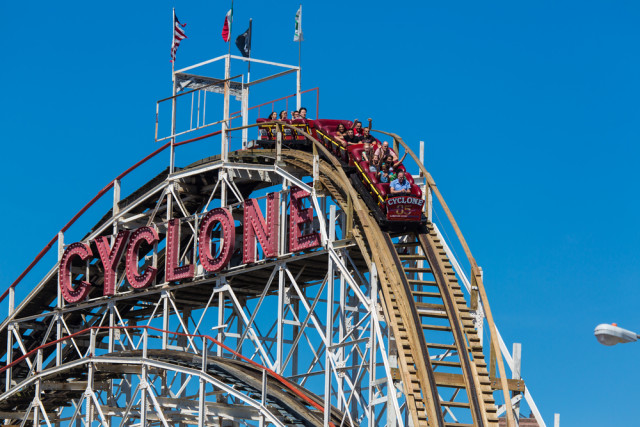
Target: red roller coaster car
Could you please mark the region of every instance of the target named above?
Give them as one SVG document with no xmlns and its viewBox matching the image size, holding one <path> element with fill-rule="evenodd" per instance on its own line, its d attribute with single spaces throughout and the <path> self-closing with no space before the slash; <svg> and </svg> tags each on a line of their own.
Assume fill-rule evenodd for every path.
<svg viewBox="0 0 640 427">
<path fill-rule="evenodd" d="M 338 125 L 343 124 L 348 130 L 353 125 L 352 121 L 347 120 L 325 119 L 309 120 L 281 120 L 295 128 L 283 127 L 283 143 L 290 148 L 309 149 L 310 141 L 301 133 L 295 131 L 299 129 L 313 136 L 340 160 L 345 169 L 352 170 L 362 184 L 360 191 L 368 194 L 362 196 L 370 197 L 380 210 L 383 219 L 390 222 L 422 222 L 424 218 L 423 213 L 424 201 L 420 187 L 414 183 L 413 177 L 408 173 L 402 164 L 395 169 L 404 171 L 406 178 L 411 185 L 411 195 L 397 196 L 392 196 L 390 190 L 390 183 L 380 183 L 375 172 L 370 172 L 369 163 L 362 158 L 364 144 L 356 144 L 345 148 L 335 138 Z M 258 119 L 260 136 L 260 145 L 267 146 L 274 144 L 276 139 L 277 123 L 266 119 Z M 374 148 L 381 146 L 380 140 L 375 139 Z"/>
</svg>

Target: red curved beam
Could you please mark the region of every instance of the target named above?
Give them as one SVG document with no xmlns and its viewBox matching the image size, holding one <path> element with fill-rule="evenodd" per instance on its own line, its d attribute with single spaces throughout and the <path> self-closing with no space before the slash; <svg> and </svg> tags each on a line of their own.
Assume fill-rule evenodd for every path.
<svg viewBox="0 0 640 427">
<path fill-rule="evenodd" d="M 222 343 L 208 335 L 180 333 L 179 332 L 169 331 L 150 326 L 93 326 L 39 346 L 7 365 L 0 367 L 0 374 L 36 353 L 40 350 L 89 332 L 92 330 L 127 329 L 143 329 L 180 336 L 205 339 L 210 341 L 231 353 L 235 356 L 269 373 L 294 394 L 324 414 L 324 408 L 301 391 L 285 378 L 268 368 L 238 353 Z M 329 426 L 336 427 L 330 421 Z"/>
<path fill-rule="evenodd" d="M 115 181 L 123 178 L 138 167 L 158 154 L 170 146 L 170 142 L 168 142 L 129 168 L 119 175 L 99 192 L 59 231 L 63 232 L 67 231 L 75 222 L 82 215 L 104 195 L 108 191 L 113 187 Z M 0 297 L 0 303 L 6 298 L 11 288 L 15 288 L 21 281 L 44 256 L 58 240 L 58 233 L 51 240 L 38 254 L 25 270 L 21 274 Z"/>
<path fill-rule="evenodd" d="M 114 182 L 123 178 L 143 164 L 163 151 L 171 145 L 171 142 L 167 142 L 159 148 L 129 168 L 119 175 L 99 192 L 59 231 L 63 232 L 67 231 L 75 222 L 83 214 L 105 194 L 114 186 Z M 0 297 L 0 303 L 2 303 L 9 293 L 11 289 L 16 287 L 21 281 L 33 268 L 48 252 L 58 239 L 58 234 L 56 234 L 47 245 L 43 248 L 29 265 L 20 275 L 4 292 Z M 175 142 L 174 147 L 183 145 L 213 136 L 218 135 L 222 132 L 220 130 L 212 133 L 176 143 Z M 306 90 L 301 92 L 301 94 L 316 90 L 317 93 L 316 106 L 316 116 L 319 102 L 319 87 Z M 249 108 L 251 109 L 287 98 L 294 96 L 295 94 L 256 106 Z"/>
</svg>

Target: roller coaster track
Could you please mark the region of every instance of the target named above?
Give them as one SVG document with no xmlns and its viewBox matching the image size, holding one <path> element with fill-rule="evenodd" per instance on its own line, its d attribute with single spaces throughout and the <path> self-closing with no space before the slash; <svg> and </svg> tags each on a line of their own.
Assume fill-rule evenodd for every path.
<svg viewBox="0 0 640 427">
<path fill-rule="evenodd" d="M 369 257 L 378 266 L 381 288 L 385 303 L 385 314 L 390 320 L 397 343 L 401 374 L 414 424 L 418 426 L 445 426 L 462 425 L 457 423 L 445 423 L 444 418 L 447 409 L 454 407 L 468 408 L 476 426 L 497 425 L 498 420 L 490 382 L 479 338 L 476 334 L 468 308 L 440 240 L 432 227 L 417 233 L 400 233 L 401 243 L 394 244 L 391 235 L 382 231 L 369 213 L 368 209 L 355 189 L 348 187 L 345 192 L 354 199 L 354 207 L 362 233 L 354 233 L 363 252 L 370 252 Z M 333 169 L 323 164 L 320 169 L 321 175 L 332 183 L 327 188 L 338 202 L 344 203 L 344 198 L 336 189 L 335 182 L 348 182 L 345 173 L 334 160 Z M 464 391 L 468 398 L 468 402 L 440 401 L 438 387 L 452 387 Z M 429 355 L 429 348 L 457 352 L 460 362 L 432 361 Z M 453 344 L 437 343 L 427 344 L 424 331 L 450 332 Z M 434 366 L 458 367 L 463 373 L 436 376 Z M 443 318 L 448 320 L 449 326 L 423 324 L 422 319 Z M 428 262 L 430 267 L 403 267 L 403 260 Z M 433 275 L 434 281 L 414 280 L 408 279 L 415 273 Z M 397 248 L 420 248 L 418 255 L 397 254 Z M 432 285 L 438 291 L 429 293 L 416 290 Z M 424 303 L 424 299 L 441 300 L 443 304 Z M 324 152 L 328 159 L 334 159 L 329 153 Z M 307 167 L 311 166 L 308 157 Z"/>
<path fill-rule="evenodd" d="M 470 308 L 461 290 L 441 237 L 433 224 L 391 232 L 381 230 L 363 196 L 350 184 L 350 178 L 336 159 L 313 136 L 303 133 L 314 145 L 314 153 L 291 150 L 282 150 L 281 162 L 309 176 L 314 174 L 315 154 L 319 154 L 318 171 L 319 184 L 345 212 L 353 212 L 351 235 L 359 249 L 362 264 L 377 273 L 382 312 L 390 328 L 390 352 L 397 354 L 398 363 L 396 372 L 400 380 L 413 426 L 498 426 L 497 410 L 481 344 L 470 315 Z M 54 312 L 51 307 L 57 296 L 57 280 L 55 267 L 0 326 L 0 342 L 6 342 L 14 331 L 10 326 L 16 318 L 28 324 L 31 332 L 21 337 L 20 348 L 15 348 L 7 361 L 15 360 L 47 342 L 49 331 L 31 325 Z M 208 363 L 208 373 L 253 393 L 259 387 L 258 370 L 253 366 L 217 358 Z M 271 407 L 281 408 L 278 420 L 286 424 L 319 425 L 321 417 L 297 401 L 297 397 L 283 388 L 269 395 Z M 0 385 L 6 392 L 0 396 L 0 413 L 28 410 L 16 389 L 26 390 L 19 380 L 32 381 L 33 368 L 21 363 L 0 379 Z M 272 164 L 277 152 L 269 150 L 251 150 L 229 153 L 229 162 L 239 164 Z M 184 367 L 198 366 L 199 362 L 179 353 L 152 353 L 147 358 Z M 164 172 L 123 201 L 120 208 L 147 194 L 157 193 L 168 175 Z M 97 304 L 79 304 L 77 310 L 67 310 L 63 321 L 72 328 L 87 321 L 86 312 Z M 136 308 L 136 304 L 143 304 L 151 298 L 147 292 L 139 296 L 139 302 L 130 303 L 122 309 L 122 315 L 140 321 L 150 313 Z M 44 412 L 78 398 L 78 391 L 50 395 L 50 401 L 43 400 Z M 249 180 L 237 186 L 243 197 L 262 184 Z M 489 323 L 494 328 L 481 278 L 473 276 L 480 287 L 482 302 L 488 312 Z M 77 363 L 77 358 L 70 347 L 62 357 L 62 365 Z M 129 351 L 104 355 L 104 360 L 114 357 L 125 360 L 139 354 Z M 194 164 L 184 170 L 201 168 L 220 161 L 218 156 Z M 215 284 L 208 284 L 197 289 L 184 286 L 184 293 L 207 293 Z M 344 421 L 345 415 L 333 407 L 329 418 L 337 425 Z M 84 238 L 89 238 L 99 232 L 113 212 L 110 212 Z M 507 385 L 503 380 L 501 387 L 506 397 L 508 418 L 513 422 Z M 82 376 L 68 368 L 56 370 L 56 375 Z M 253 279 L 239 274 L 237 280 L 249 289 Z M 184 202 L 187 209 L 202 203 L 197 197 Z M 45 358 L 55 347 L 42 348 L 40 357 Z M 118 371 L 109 374 L 108 369 L 102 381 L 112 380 Z M 152 204 L 137 206 L 138 211 L 153 209 Z M 500 359 L 501 376 L 506 382 L 506 376 Z M 478 272 L 472 257 L 472 275 Z M 0 356 L 5 355 L 7 348 L 0 346 Z M 241 202 L 236 195 L 230 202 Z M 52 311 L 44 315 L 43 308 Z M 457 419 L 472 420 L 465 423 Z"/>
</svg>

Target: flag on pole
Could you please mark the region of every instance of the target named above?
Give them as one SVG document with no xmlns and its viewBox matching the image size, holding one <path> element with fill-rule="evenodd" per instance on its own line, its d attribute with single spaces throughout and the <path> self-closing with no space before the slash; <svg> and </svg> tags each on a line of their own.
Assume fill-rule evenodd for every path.
<svg viewBox="0 0 640 427">
<path fill-rule="evenodd" d="M 229 42 L 231 33 L 231 27 L 233 16 L 233 1 L 232 4 L 231 8 L 227 13 L 225 17 L 225 19 L 222 31 L 222 37 L 225 42 Z"/>
<path fill-rule="evenodd" d="M 301 21 L 302 17 L 302 5 L 300 5 L 295 17 L 295 25 L 294 42 L 301 41 L 303 41 L 303 37 Z"/>
<path fill-rule="evenodd" d="M 187 24 L 181 24 L 178 19 L 174 10 L 173 29 L 173 36 L 171 54 L 171 61 L 175 61 L 176 57 L 176 53 L 178 48 L 181 41 L 187 37 L 183 29 Z"/>
<path fill-rule="evenodd" d="M 241 53 L 243 57 L 250 57 L 251 45 L 251 24 L 248 29 L 243 33 L 237 37 L 235 43 L 237 47 Z"/>
</svg>

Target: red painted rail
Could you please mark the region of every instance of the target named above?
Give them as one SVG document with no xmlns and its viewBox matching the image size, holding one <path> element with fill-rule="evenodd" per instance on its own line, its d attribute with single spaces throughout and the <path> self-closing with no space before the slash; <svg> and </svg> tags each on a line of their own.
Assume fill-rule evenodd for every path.
<svg viewBox="0 0 640 427">
<path fill-rule="evenodd" d="M 260 116 L 260 108 L 267 105 L 284 100 L 287 100 L 287 105 L 286 109 L 288 110 L 288 99 L 296 96 L 295 92 L 294 94 L 289 95 L 260 104 L 250 107 L 248 111 L 258 108 L 258 116 Z M 314 88 L 310 89 L 300 92 L 301 95 L 309 92 L 316 91 L 316 120 L 319 116 L 319 87 Z M 231 117 L 242 112 L 238 111 L 231 114 Z M 273 105 L 272 110 L 273 112 Z"/>
<path fill-rule="evenodd" d="M 115 181 L 122 179 L 134 170 L 169 147 L 172 143 L 168 142 L 136 163 L 119 175 L 106 186 L 77 213 L 59 232 L 66 232 L 77 220 L 81 216 L 114 186 Z M 23 279 L 48 252 L 58 240 L 58 233 L 51 240 L 38 254 L 34 259 L 20 275 L 4 292 L 0 297 L 0 303 L 4 301 L 11 289 L 16 287 Z M 222 131 L 217 131 L 212 133 L 175 143 L 174 147 L 183 145 L 217 135 Z M 257 108 L 296 96 L 296 94 L 293 94 L 248 108 L 251 110 Z M 317 87 L 300 92 L 302 94 L 316 90 L 316 118 L 318 117 L 319 101 L 319 88 Z M 240 113 L 240 111 L 232 114 L 233 115 Z"/>
<path fill-rule="evenodd" d="M 198 334 L 190 334 L 164 330 L 150 326 L 94 326 L 82 330 L 53 341 L 47 343 L 33 349 L 11 363 L 4 366 L 0 367 L 0 374 L 43 349 L 78 336 L 87 334 L 94 330 L 127 329 L 140 329 L 149 330 L 179 336 L 195 338 L 199 338 L 210 341 L 224 349 L 240 359 L 267 372 L 275 378 L 289 390 L 304 401 L 324 414 L 324 408 L 301 391 L 288 380 L 270 369 L 244 356 L 210 336 Z M 335 427 L 333 423 L 329 424 Z"/>
<path fill-rule="evenodd" d="M 136 163 L 119 175 L 101 190 L 59 231 L 65 232 L 92 206 L 114 186 L 115 181 L 120 180 L 143 164 L 162 152 L 172 144 L 168 142 L 163 145 Z M 0 297 L 0 303 L 6 298 L 9 293 L 11 288 L 15 288 L 22 280 L 33 268 L 48 252 L 51 248 L 58 240 L 58 234 L 56 234 L 47 245 L 43 248 L 29 265 L 11 285 L 4 292 Z M 212 133 L 176 143 L 173 146 L 179 146 L 207 138 L 212 136 L 219 135 L 222 131 L 217 131 Z"/>
</svg>

